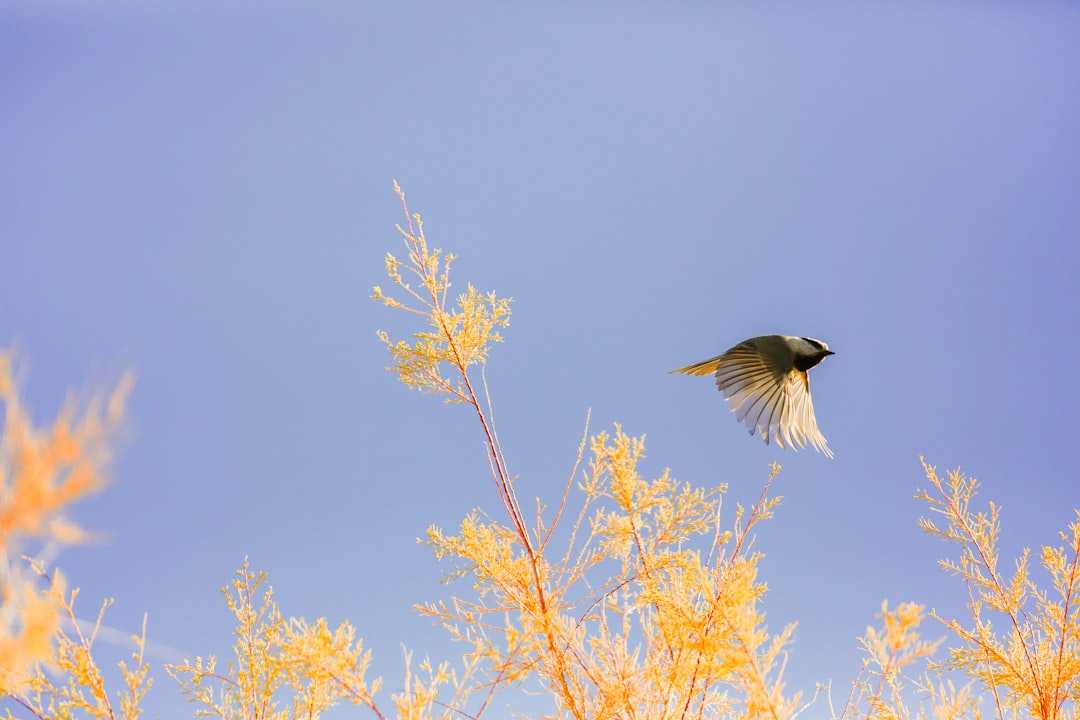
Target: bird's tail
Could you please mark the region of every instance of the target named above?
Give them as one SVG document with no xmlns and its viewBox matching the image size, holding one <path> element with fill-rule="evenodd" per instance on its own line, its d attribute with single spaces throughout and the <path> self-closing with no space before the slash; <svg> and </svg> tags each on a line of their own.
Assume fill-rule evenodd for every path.
<svg viewBox="0 0 1080 720">
<path fill-rule="evenodd" d="M 705 376 L 715 374 L 718 368 L 721 355 L 708 360 L 670 371 L 669 374 L 674 373 L 678 373 L 696 376 Z"/>
</svg>

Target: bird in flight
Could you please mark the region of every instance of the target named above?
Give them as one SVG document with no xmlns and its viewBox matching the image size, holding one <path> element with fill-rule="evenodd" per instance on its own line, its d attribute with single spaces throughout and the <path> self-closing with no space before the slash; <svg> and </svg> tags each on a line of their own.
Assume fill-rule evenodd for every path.
<svg viewBox="0 0 1080 720">
<path fill-rule="evenodd" d="M 833 454 L 817 425 L 809 388 L 808 371 L 832 353 L 825 343 L 814 338 L 777 335 L 766 335 L 745 340 L 717 357 L 671 371 L 694 376 L 715 375 L 717 386 L 739 421 L 746 424 L 751 435 L 757 430 L 767 445 L 773 437 L 780 447 L 796 449 L 810 445 L 832 459 Z"/>
</svg>

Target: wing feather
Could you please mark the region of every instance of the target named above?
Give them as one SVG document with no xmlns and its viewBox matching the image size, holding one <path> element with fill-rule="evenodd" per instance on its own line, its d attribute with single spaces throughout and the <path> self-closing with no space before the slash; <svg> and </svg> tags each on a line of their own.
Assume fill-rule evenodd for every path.
<svg viewBox="0 0 1080 720">
<path fill-rule="evenodd" d="M 794 371 L 787 385 L 788 405 L 791 410 L 787 429 L 800 448 L 808 444 L 831 459 L 833 454 L 817 424 L 810 391 L 807 374 L 802 371 Z"/>
</svg>

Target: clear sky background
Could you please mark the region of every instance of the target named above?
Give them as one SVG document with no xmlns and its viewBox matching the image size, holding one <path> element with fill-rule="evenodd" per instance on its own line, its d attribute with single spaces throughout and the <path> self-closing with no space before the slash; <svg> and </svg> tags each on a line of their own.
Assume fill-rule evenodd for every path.
<svg viewBox="0 0 1080 720">
<path fill-rule="evenodd" d="M 368 300 L 372 285 L 386 285 L 383 255 L 401 250 L 393 178 L 401 182 L 433 245 L 456 253 L 455 280 L 515 298 L 506 344 L 493 349 L 487 371 L 501 437 L 521 497 L 555 500 L 570 470 L 590 407 L 593 432 L 613 426 L 648 436 L 644 474 L 731 487 L 726 507 L 753 502 L 773 460 L 784 465 L 773 489 L 785 497 L 775 520 L 758 528 L 769 627 L 800 623 L 786 673 L 792 690 L 832 680 L 840 704 L 860 664 L 856 641 L 886 598 L 962 613 L 963 587 L 935 565 L 951 549 L 919 533 L 920 454 L 943 469 L 962 466 L 1003 509 L 1005 567 L 1020 547 L 1053 543 L 1080 505 L 1080 388 L 1074 364 L 1080 353 L 1080 7 L 1071 2 L 779 3 L 346 3 L 87 3 L 14 1 L 0 9 L 0 342 L 21 348 L 27 400 L 42 421 L 53 416 L 69 387 L 86 392 L 136 371 L 129 435 L 109 490 L 76 508 L 82 526 L 108 532 L 104 542 L 60 555 L 88 618 L 103 597 L 116 598 L 106 623 L 133 633 L 147 612 L 155 663 L 229 651 L 232 620 L 218 592 L 246 556 L 269 574 L 284 613 L 355 623 L 390 691 L 401 688 L 402 643 L 438 659 L 454 649 L 409 606 L 443 596 L 442 567 L 416 539 L 432 524 L 452 529 L 471 508 L 498 509 L 477 425 L 468 411 L 404 389 L 388 372 L 376 328 L 404 337 L 412 320 Z M 817 419 L 837 458 L 767 446 L 736 422 L 710 380 L 668 375 L 667 370 L 710 357 L 751 336 L 774 333 L 817 336 L 837 352 L 811 374 Z M 156 668 L 149 717 L 187 715 L 173 681 Z"/>
</svg>

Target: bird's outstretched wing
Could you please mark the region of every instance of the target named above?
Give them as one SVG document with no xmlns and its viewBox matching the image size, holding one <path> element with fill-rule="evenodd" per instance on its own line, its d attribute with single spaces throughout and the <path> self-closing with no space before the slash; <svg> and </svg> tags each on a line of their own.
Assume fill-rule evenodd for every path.
<svg viewBox="0 0 1080 720">
<path fill-rule="evenodd" d="M 763 336 L 744 341 L 718 357 L 673 371 L 697 376 L 715 374 L 717 386 L 740 422 L 746 424 L 752 434 L 757 431 L 768 445 L 773 437 L 780 447 L 801 448 L 808 444 L 829 457 L 833 455 L 817 425 L 810 394 L 807 373 L 793 368 L 794 355 L 782 336 Z"/>
<path fill-rule="evenodd" d="M 817 424 L 809 388 L 808 377 L 805 371 L 793 370 L 789 375 L 784 388 L 785 399 L 778 432 L 775 436 L 778 444 L 783 448 L 785 442 L 794 449 L 796 445 L 800 448 L 808 444 L 828 457 L 833 459 L 833 454 Z"/>
</svg>

